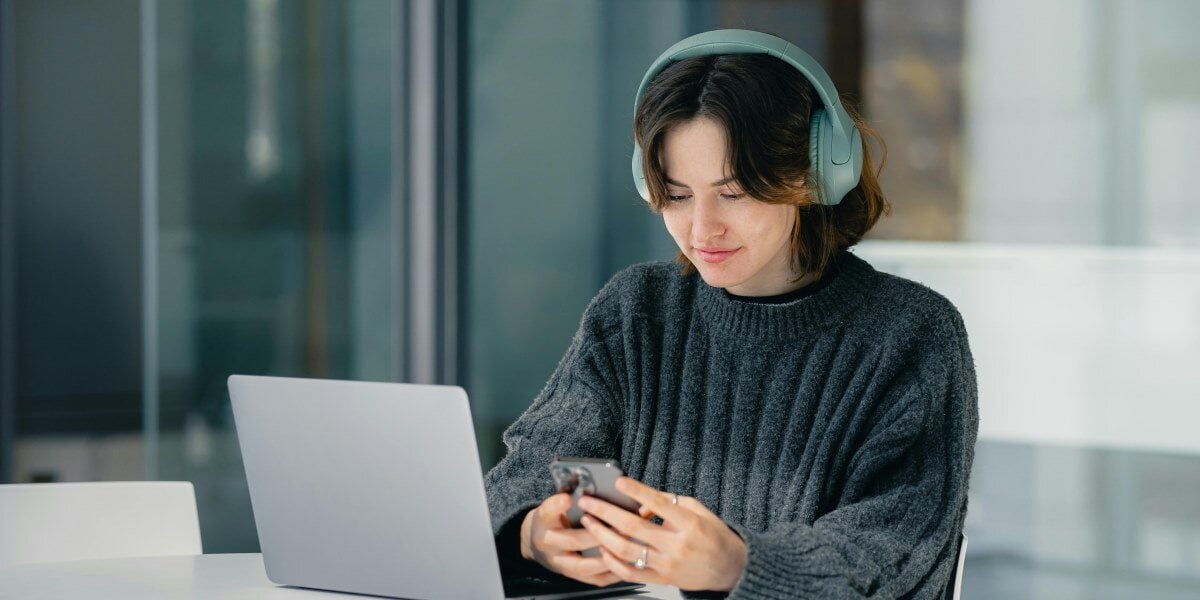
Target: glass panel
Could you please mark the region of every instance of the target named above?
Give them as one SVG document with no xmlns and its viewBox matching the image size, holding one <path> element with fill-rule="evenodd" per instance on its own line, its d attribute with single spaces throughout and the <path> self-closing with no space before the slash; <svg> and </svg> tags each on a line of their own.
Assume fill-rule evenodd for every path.
<svg viewBox="0 0 1200 600">
<path fill-rule="evenodd" d="M 394 206 L 391 195 L 394 3 L 378 0 L 299 2 L 268 0 L 217 3 L 171 0 L 158 5 L 159 264 L 161 437 L 158 478 L 195 482 L 206 552 L 252 551 L 258 547 L 225 382 L 231 373 L 390 380 L 401 360 L 391 338 L 397 324 L 392 295 Z"/>
<path fill-rule="evenodd" d="M 963 0 L 919 0 L 904 3 L 870 0 L 863 3 L 863 34 L 862 95 L 867 123 L 878 131 L 888 146 L 888 159 L 880 182 L 895 210 L 876 225 L 869 236 L 875 239 L 932 240 L 963 240 L 964 172 L 962 163 L 963 111 Z"/>
<path fill-rule="evenodd" d="M 674 243 L 637 194 L 629 172 L 633 96 L 645 64 L 682 33 L 690 11 L 686 2 L 555 2 L 527 1 L 469 3 L 467 111 L 467 269 L 465 385 L 471 394 L 485 469 L 502 456 L 499 434 L 534 397 L 568 345 L 589 300 L 609 276 L 630 263 L 673 256 Z"/>
<path fill-rule="evenodd" d="M 11 370 L 0 375 L 11 405 L 0 435 L 12 433 L 11 469 L 17 483 L 142 478 L 143 469 L 141 446 L 141 299 L 139 187 L 138 7 L 136 2 L 100 6 L 93 2 L 3 2 L 2 79 L 3 191 L 6 202 L 4 252 L 12 251 L 0 265 L 8 313 L 0 327 L 2 359 Z"/>
<path fill-rule="evenodd" d="M 970 537 L 967 568 L 963 580 L 962 598 L 996 599 L 1027 598 L 1032 600 L 1139 599 L 1169 600 L 1195 598 L 1200 588 L 1200 502 L 1200 457 L 1194 455 L 985 441 L 977 445 L 966 528 Z"/>
<path fill-rule="evenodd" d="M 1200 22 L 1200 4 L 1183 0 L 1042 3 L 1034 1 L 967 0 L 964 62 L 966 107 L 964 160 L 971 184 L 965 190 L 968 201 L 965 226 L 969 239 L 983 241 L 1200 247 L 1200 199 L 1192 182 L 1192 165 L 1200 144 L 1200 73 L 1194 67 L 1200 55 L 1200 40 L 1186 24 Z"/>
</svg>

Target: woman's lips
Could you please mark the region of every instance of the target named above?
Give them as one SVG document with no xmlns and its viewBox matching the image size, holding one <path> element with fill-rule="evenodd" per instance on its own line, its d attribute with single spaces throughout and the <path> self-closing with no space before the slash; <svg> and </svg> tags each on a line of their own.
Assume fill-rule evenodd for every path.
<svg viewBox="0 0 1200 600">
<path fill-rule="evenodd" d="M 703 249 L 696 248 L 697 253 L 699 254 L 701 259 L 708 263 L 718 263 L 723 261 L 741 249 L 737 248 L 731 250 L 717 251 L 701 250 Z"/>
</svg>

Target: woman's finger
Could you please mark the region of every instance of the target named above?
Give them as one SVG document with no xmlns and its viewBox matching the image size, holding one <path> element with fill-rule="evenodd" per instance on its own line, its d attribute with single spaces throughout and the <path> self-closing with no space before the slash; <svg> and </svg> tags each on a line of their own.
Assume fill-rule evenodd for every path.
<svg viewBox="0 0 1200 600">
<path fill-rule="evenodd" d="M 598 587 L 605 587 L 622 581 L 622 579 L 610 571 L 601 575 L 583 579 L 579 580 Z"/>
<path fill-rule="evenodd" d="M 640 557 L 645 546 L 632 541 L 617 533 L 594 518 L 589 516 L 584 516 L 583 520 L 585 527 L 593 536 L 602 548 L 606 548 L 615 555 L 622 558 L 627 562 L 635 562 Z"/>
<path fill-rule="evenodd" d="M 665 536 L 669 534 L 663 530 L 661 526 L 652 523 L 622 508 L 595 497 L 580 498 L 580 507 L 588 513 L 597 517 L 621 533 L 655 545 L 661 545 L 665 540 Z"/>
<path fill-rule="evenodd" d="M 542 537 L 538 546 L 545 552 L 557 552 L 580 551 L 597 546 L 599 542 L 592 533 L 584 529 L 548 529 L 543 532 Z"/>
<path fill-rule="evenodd" d="M 601 557 L 609 571 L 621 580 L 636 583 L 659 584 L 671 584 L 666 576 L 654 569 L 649 557 L 646 568 L 638 569 L 625 562 L 606 548 L 601 547 Z"/>
<path fill-rule="evenodd" d="M 537 518 L 543 523 L 551 527 L 561 527 L 561 517 L 563 517 L 571 504 L 571 496 L 564 493 L 559 493 L 546 498 L 537 509 Z"/>
<path fill-rule="evenodd" d="M 719 517 L 698 500 L 692 497 L 682 496 L 678 496 L 678 506 L 691 511 L 703 517 Z"/>
<path fill-rule="evenodd" d="M 564 493 L 560 493 L 547 497 L 535 510 L 535 520 L 543 530 L 555 530 L 571 528 L 566 513 L 572 502 L 571 496 Z"/>
<path fill-rule="evenodd" d="M 584 557 L 574 552 L 568 552 L 550 556 L 547 561 L 554 570 L 563 575 L 581 580 L 602 575 L 610 571 L 601 557 Z"/>
<path fill-rule="evenodd" d="M 695 517 L 695 513 L 673 503 L 670 494 L 666 494 L 627 476 L 617 478 L 616 485 L 617 489 L 642 505 L 664 520 L 669 525 L 681 525 L 686 526 L 692 524 Z"/>
</svg>

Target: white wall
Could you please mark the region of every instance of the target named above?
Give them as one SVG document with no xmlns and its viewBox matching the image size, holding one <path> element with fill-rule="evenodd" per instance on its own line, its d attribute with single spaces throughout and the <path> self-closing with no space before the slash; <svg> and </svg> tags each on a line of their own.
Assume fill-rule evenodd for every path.
<svg viewBox="0 0 1200 600">
<path fill-rule="evenodd" d="M 882 270 L 924 283 L 948 297 L 963 314 L 978 372 L 982 439 L 1154 450 L 1200 454 L 1200 279 L 1200 250 L 1183 250 L 951 243 L 867 242 L 855 252 Z"/>
<path fill-rule="evenodd" d="M 1200 193 L 1194 185 L 1194 167 L 1200 147 L 1200 73 L 1195 64 L 1200 48 L 1194 25 L 1200 22 L 1200 3 L 1189 0 L 1055 0 L 968 0 L 965 36 L 965 237 L 971 241 L 1094 244 L 1200 246 Z"/>
</svg>

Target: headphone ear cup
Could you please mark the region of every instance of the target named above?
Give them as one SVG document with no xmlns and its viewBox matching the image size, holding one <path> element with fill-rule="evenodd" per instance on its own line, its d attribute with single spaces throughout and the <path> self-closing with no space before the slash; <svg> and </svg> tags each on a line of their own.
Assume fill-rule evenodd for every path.
<svg viewBox="0 0 1200 600">
<path fill-rule="evenodd" d="M 832 139 L 834 130 L 830 115 L 824 108 L 813 110 L 810 131 L 810 146 L 809 151 L 814 175 L 818 185 L 818 203 L 827 206 L 838 205 L 848 193 L 856 187 L 860 180 L 863 158 L 862 137 L 856 128 L 851 130 L 851 154 L 849 159 L 841 164 L 834 163 L 830 152 L 833 146 Z"/>
<path fill-rule="evenodd" d="M 639 144 L 635 142 L 632 160 L 632 175 L 638 192 L 645 201 L 649 202 L 650 196 L 648 186 L 644 178 L 643 167 L 643 154 Z"/>
<path fill-rule="evenodd" d="M 809 152 L 811 166 L 817 186 L 816 194 L 818 203 L 825 205 L 830 204 L 825 187 L 825 155 L 824 150 L 827 137 L 827 126 L 826 112 L 824 108 L 815 108 L 812 113 L 810 121 Z"/>
</svg>

